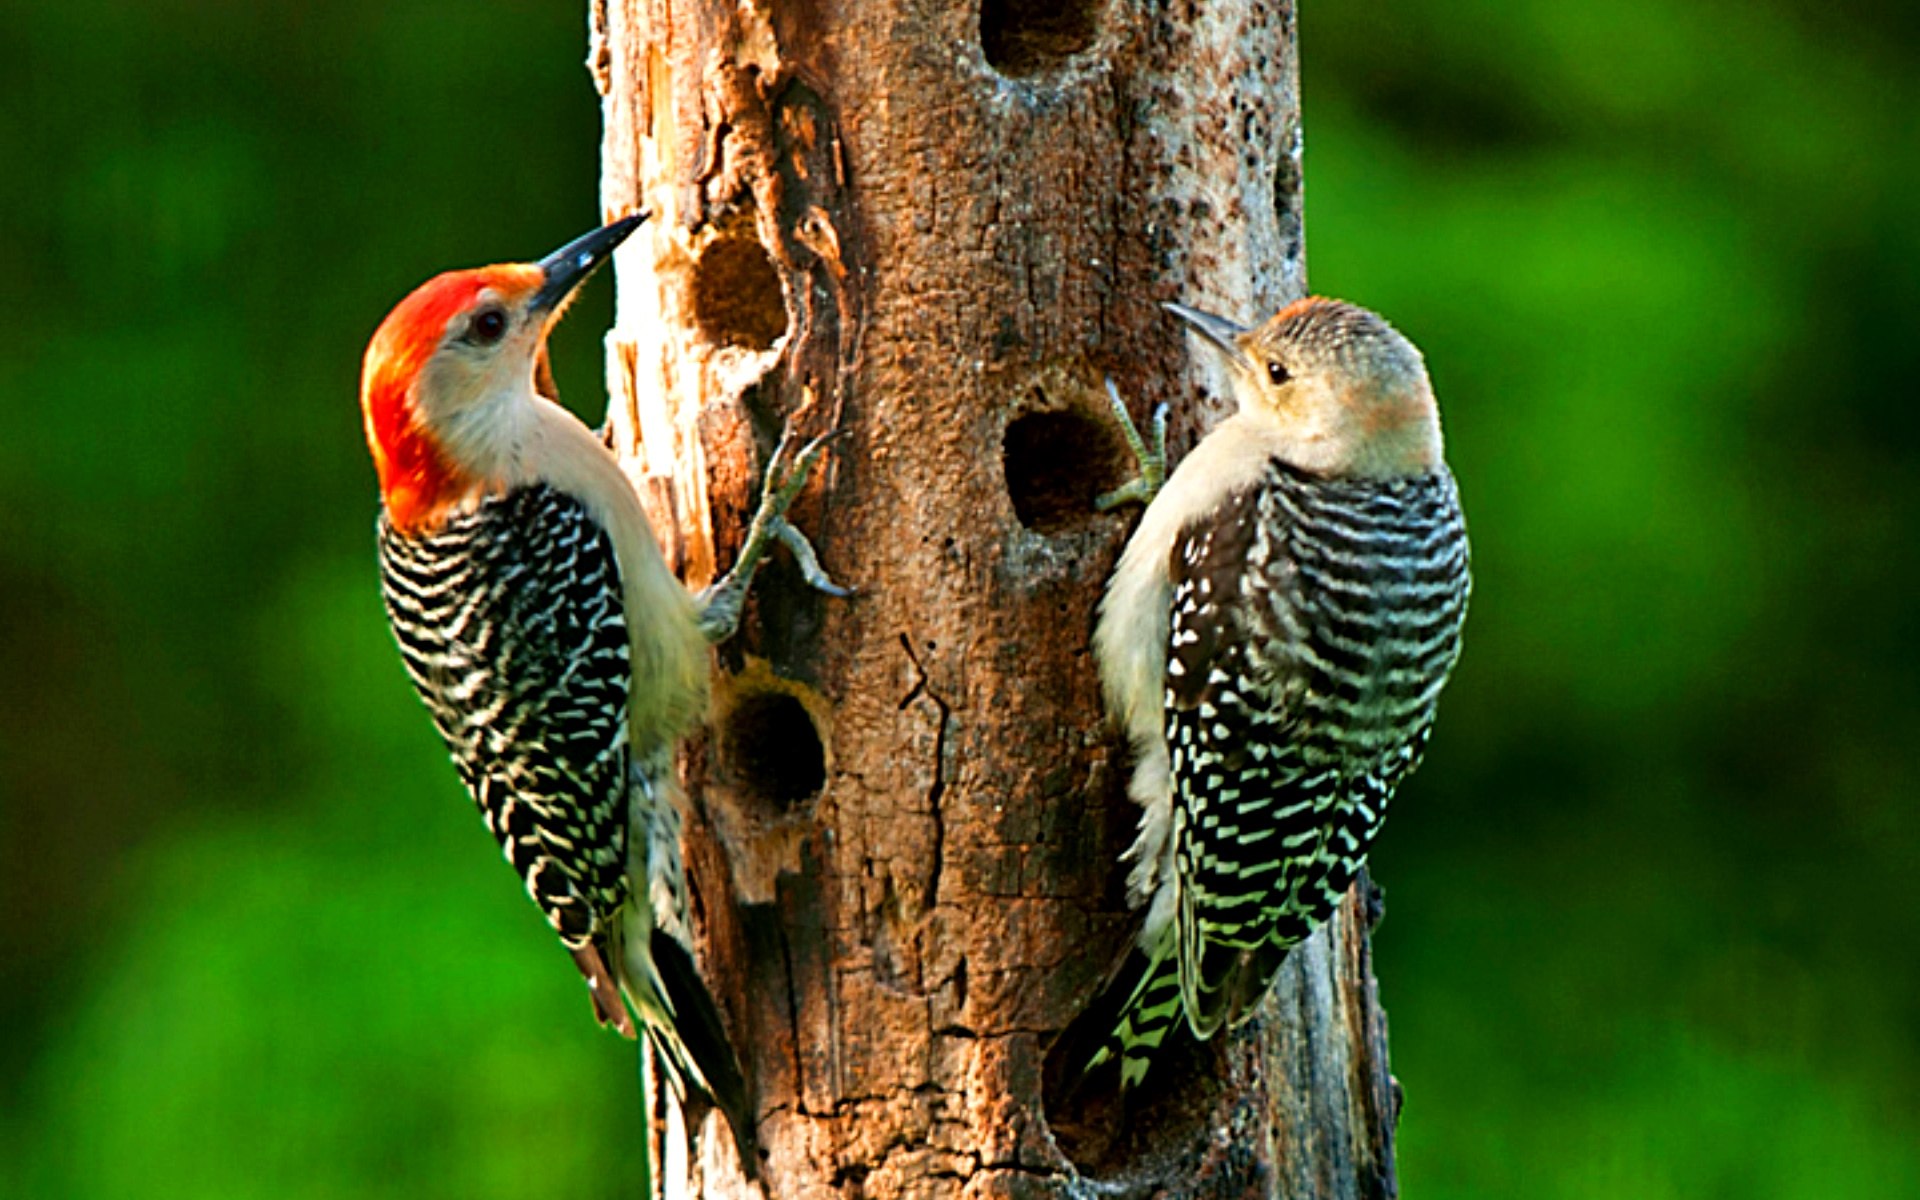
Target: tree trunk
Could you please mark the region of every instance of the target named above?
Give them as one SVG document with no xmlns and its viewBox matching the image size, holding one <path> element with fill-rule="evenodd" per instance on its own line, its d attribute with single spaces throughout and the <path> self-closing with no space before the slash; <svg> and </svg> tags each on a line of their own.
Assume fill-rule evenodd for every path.
<svg viewBox="0 0 1920 1200">
<path fill-rule="evenodd" d="M 1375 1197 L 1395 1194 L 1385 1027 L 1370 969 L 1364 891 L 1292 958 L 1258 1020 L 1165 1063 L 1131 1099 L 1048 1113 L 1041 1080 L 1048 1041 L 1092 995 L 1132 931 L 1119 861 L 1138 813 L 1125 796 L 1126 751 L 1102 716 L 1089 642 L 1096 601 L 1137 513 L 1096 514 L 1092 498 L 1132 474 L 1100 387 L 1111 374 L 1140 415 L 1169 400 L 1176 456 L 1226 408 L 1158 302 L 1179 299 L 1250 321 L 1304 292 L 1293 5 L 1077 0 L 920 1 L 596 0 L 591 65 L 606 106 L 603 199 L 609 215 L 646 207 L 654 218 L 620 253 L 618 318 L 609 342 L 610 431 L 688 583 L 701 586 L 732 558 L 780 424 L 841 435 L 793 515 L 856 598 L 837 602 L 806 590 L 784 558 L 762 574 L 741 636 L 722 650 L 710 735 L 688 749 L 689 853 L 702 960 L 757 1088 L 767 1196 L 1027 1196 L 1102 1195 Z M 751 1196 L 715 1119 L 694 1168 L 706 1195 Z"/>
</svg>

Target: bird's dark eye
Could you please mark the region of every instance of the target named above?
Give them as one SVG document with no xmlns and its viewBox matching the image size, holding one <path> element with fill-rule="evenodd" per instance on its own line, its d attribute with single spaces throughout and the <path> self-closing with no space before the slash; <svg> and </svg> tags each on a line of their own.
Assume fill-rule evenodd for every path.
<svg viewBox="0 0 1920 1200">
<path fill-rule="evenodd" d="M 1276 386 L 1282 385 L 1288 382 L 1291 377 L 1290 373 L 1284 365 L 1276 360 L 1268 360 L 1266 364 L 1266 372 L 1271 383 Z"/>
<path fill-rule="evenodd" d="M 506 314 L 498 308 L 485 308 L 475 315 L 470 324 L 468 334 L 469 340 L 482 345 L 489 345 L 497 342 L 503 337 L 508 325 Z"/>
</svg>

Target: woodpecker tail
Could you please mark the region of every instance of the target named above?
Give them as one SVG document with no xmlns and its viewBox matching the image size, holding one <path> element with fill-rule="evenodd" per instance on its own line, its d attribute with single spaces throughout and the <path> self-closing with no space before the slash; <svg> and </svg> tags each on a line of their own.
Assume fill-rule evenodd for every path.
<svg viewBox="0 0 1920 1200">
<path fill-rule="evenodd" d="M 671 1025 L 649 1022 L 648 1038 L 701 1099 L 719 1109 L 731 1128 L 746 1177 L 757 1178 L 759 1156 L 753 1109 L 742 1069 L 715 1002 L 686 947 L 664 930 L 654 929 L 651 939 L 651 956 L 664 997 L 671 1010 Z"/>
<path fill-rule="evenodd" d="M 634 802 L 629 840 L 631 895 L 618 923 L 618 976 L 642 1028 L 642 1076 L 650 1085 L 649 1102 L 663 1109 L 662 1141 L 682 1151 L 709 1107 L 717 1107 L 730 1126 L 745 1177 L 757 1179 L 759 1157 L 753 1106 L 747 1084 L 715 999 L 698 972 L 691 950 L 677 786 L 668 756 L 638 759 L 633 766 Z"/>
<path fill-rule="evenodd" d="M 1168 936 L 1153 954 L 1133 944 L 1094 1000 L 1064 1029 L 1050 1053 L 1050 1068 L 1066 1097 L 1082 1092 L 1117 1092 L 1137 1086 L 1148 1072 L 1154 1053 L 1182 1020 L 1181 984 L 1174 938 Z"/>
<path fill-rule="evenodd" d="M 626 995 L 640 1019 L 641 1077 L 651 1085 L 649 1103 L 680 1118 L 668 1123 L 681 1128 L 663 1130 L 662 1142 L 690 1142 L 708 1108 L 718 1108 L 731 1129 L 745 1177 L 757 1179 L 759 1155 L 752 1105 L 746 1082 L 712 995 L 699 977 L 689 950 L 668 932 L 654 928 L 647 945 L 645 967 L 634 970 L 636 954 L 631 949 L 627 958 Z"/>
</svg>

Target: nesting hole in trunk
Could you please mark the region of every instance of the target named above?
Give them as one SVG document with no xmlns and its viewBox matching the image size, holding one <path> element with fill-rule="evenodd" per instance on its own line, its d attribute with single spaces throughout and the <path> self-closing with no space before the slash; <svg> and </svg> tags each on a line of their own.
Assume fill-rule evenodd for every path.
<svg viewBox="0 0 1920 1200">
<path fill-rule="evenodd" d="M 721 743 L 730 774 L 744 797 L 776 813 L 790 812 L 820 793 L 826 779 L 825 751 L 819 728 L 801 698 L 787 690 L 756 690 L 739 695 L 724 719 Z"/>
<path fill-rule="evenodd" d="M 1111 1060 L 1085 1081 L 1061 1079 L 1052 1060 L 1047 1063 L 1046 1104 L 1048 1123 L 1058 1148 L 1087 1179 L 1100 1182 L 1121 1196 L 1152 1195 L 1175 1185 L 1178 1179 L 1161 1177 L 1171 1167 L 1177 1176 L 1191 1149 L 1206 1142 L 1210 1124 L 1217 1119 L 1223 1064 L 1213 1047 L 1196 1042 L 1184 1029 L 1177 1029 L 1157 1050 L 1146 1078 L 1128 1092 L 1119 1089 L 1117 1065 Z"/>
<path fill-rule="evenodd" d="M 982 47 L 988 64 L 1000 74 L 1012 77 L 1032 76 L 1056 68 L 1074 55 L 1087 49 L 1096 38 L 1104 0 L 981 0 L 980 31 Z"/>
<path fill-rule="evenodd" d="M 1003 441 L 1003 464 L 1006 486 L 1016 516 L 1023 527 L 1040 534 L 1060 534 L 1080 528 L 1098 514 L 1094 503 L 1100 495 L 1123 485 L 1133 474 L 1132 459 L 1116 426 L 1077 408 L 1057 408 L 1037 386 L 1031 392 L 1032 407 L 1009 422 Z"/>
<path fill-rule="evenodd" d="M 692 294 L 694 318 L 702 334 L 714 343 L 738 346 L 753 350 L 768 350 L 787 331 L 788 319 L 780 278 L 773 262 L 759 241 L 745 232 L 716 236 L 700 253 L 694 267 Z"/>
</svg>

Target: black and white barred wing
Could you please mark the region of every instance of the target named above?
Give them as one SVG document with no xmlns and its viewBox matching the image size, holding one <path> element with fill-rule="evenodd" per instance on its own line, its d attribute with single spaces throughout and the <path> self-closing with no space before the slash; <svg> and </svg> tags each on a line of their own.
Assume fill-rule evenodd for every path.
<svg viewBox="0 0 1920 1200">
<path fill-rule="evenodd" d="M 381 519 L 379 541 L 385 604 L 403 659 L 488 827 L 563 943 L 576 951 L 599 939 L 626 896 L 629 645 L 613 546 L 577 500 L 541 485 L 492 498 L 428 537 L 406 537 Z"/>
<path fill-rule="evenodd" d="M 1173 764 L 1181 978 L 1190 1018 L 1201 1037 L 1246 1013 L 1262 996 L 1286 954 L 1329 916 L 1363 864 L 1395 787 L 1417 764 L 1433 721 L 1438 695 L 1458 653 L 1467 589 L 1465 537 L 1452 482 L 1444 473 L 1387 483 L 1317 480 L 1276 462 L 1260 486 L 1234 498 L 1228 517 L 1188 531 L 1176 543 L 1171 569 L 1175 592 L 1170 626 L 1167 729 Z"/>
<path fill-rule="evenodd" d="M 1302 865 L 1321 853 L 1332 798 L 1305 776 L 1298 744 L 1304 684 L 1292 656 L 1279 650 L 1275 634 L 1296 636 L 1297 574 L 1272 525 L 1271 500 L 1257 487 L 1235 495 L 1219 518 L 1185 531 L 1175 542 L 1170 566 L 1173 589 L 1167 664 L 1167 736 L 1172 760 L 1175 872 L 1180 888 L 1177 909 L 1181 987 L 1195 1032 L 1204 1038 L 1258 1002 L 1285 952 L 1273 942 L 1277 925 L 1301 926 L 1307 914 L 1294 914 L 1291 896 Z"/>
</svg>

